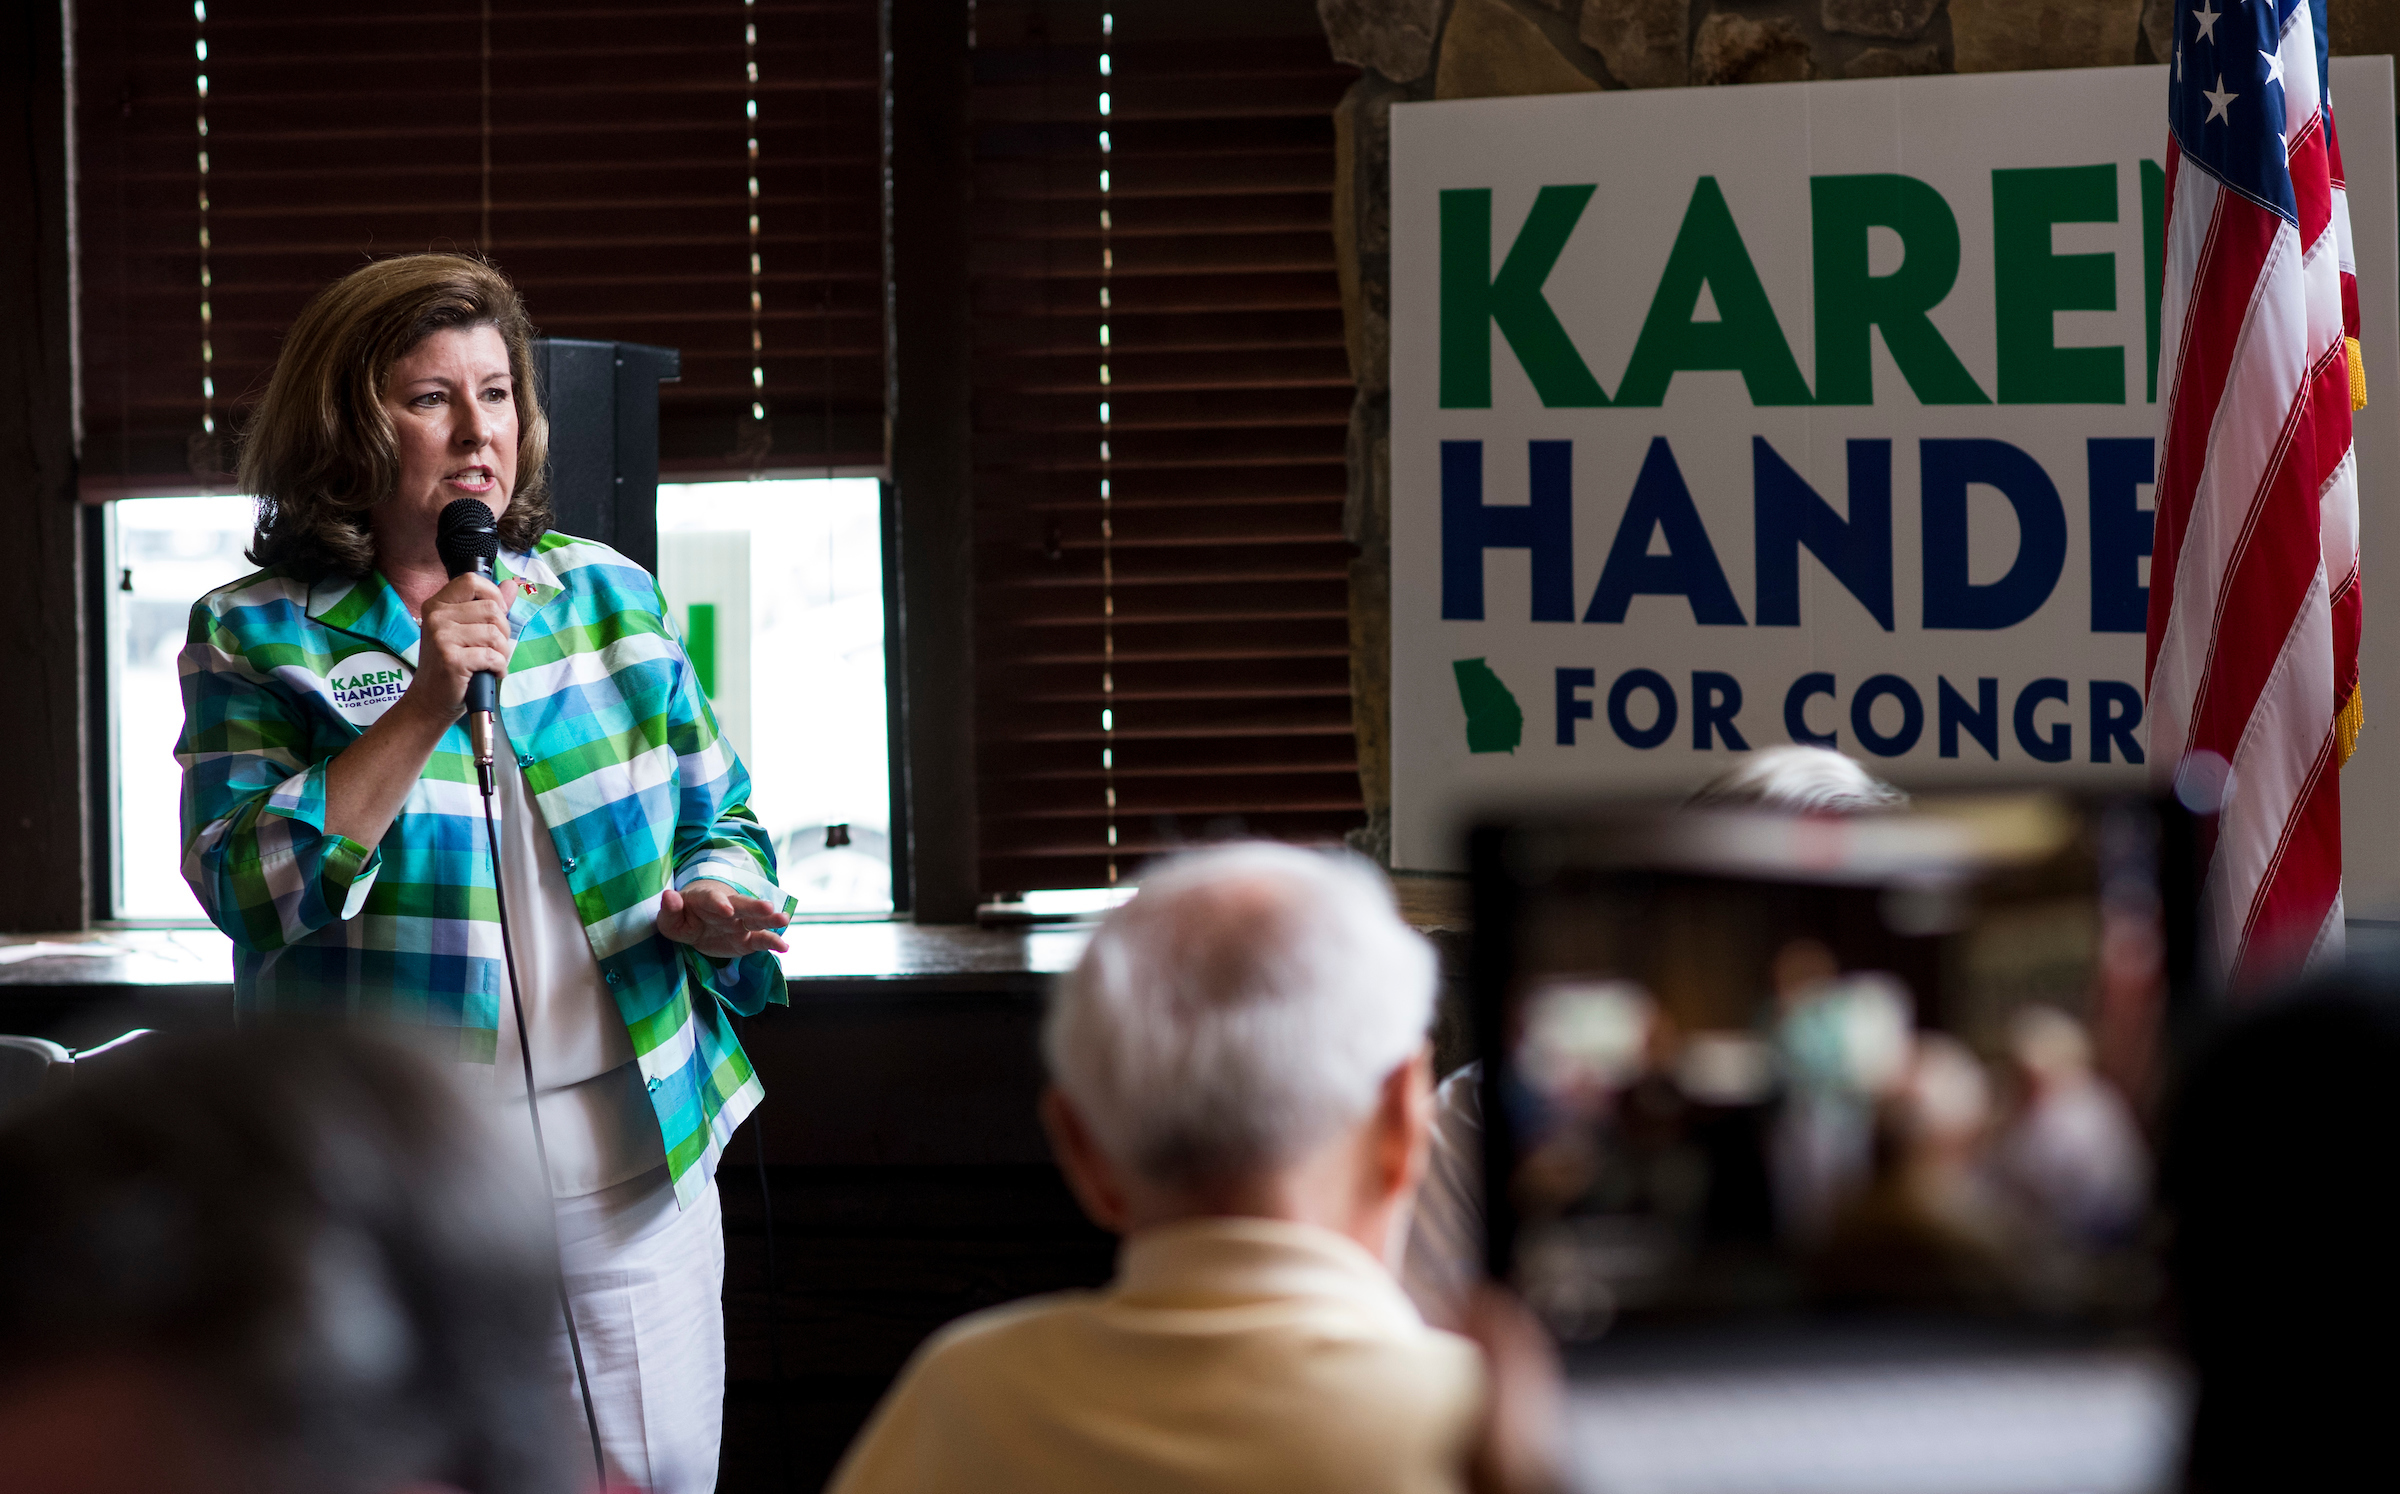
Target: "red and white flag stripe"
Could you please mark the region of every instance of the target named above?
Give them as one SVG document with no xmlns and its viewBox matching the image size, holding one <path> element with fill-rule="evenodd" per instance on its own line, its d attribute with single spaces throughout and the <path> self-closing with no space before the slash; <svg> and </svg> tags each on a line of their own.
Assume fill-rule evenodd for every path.
<svg viewBox="0 0 2400 1494">
<path fill-rule="evenodd" d="M 2210 170 L 2170 136 L 2160 384 L 2166 390 L 2152 574 L 2147 709 L 2153 765 L 2171 776 L 2194 754 L 2212 754 L 2232 769 L 2221 811 L 2204 843 L 2204 957 L 2228 983 L 2247 984 L 2341 949 L 2342 915 L 2338 770 L 2355 730 L 2358 615 L 2355 466 L 2351 452 L 2352 379 L 2344 296 L 2349 240 L 2329 111 L 2323 107 L 2310 5 L 2295 5 L 2284 25 L 2277 54 L 2297 225 Z"/>
</svg>

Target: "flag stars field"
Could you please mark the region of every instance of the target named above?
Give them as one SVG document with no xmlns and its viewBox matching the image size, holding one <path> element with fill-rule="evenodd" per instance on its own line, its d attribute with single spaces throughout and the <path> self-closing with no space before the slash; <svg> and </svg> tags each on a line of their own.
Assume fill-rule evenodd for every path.
<svg viewBox="0 0 2400 1494">
<path fill-rule="evenodd" d="M 2228 111 L 2231 102 L 2238 97 L 2238 93 L 2225 91 L 2221 73 L 2217 80 L 2215 91 L 2204 90 L 2202 95 L 2210 101 L 2210 112 L 2205 122 L 2215 122 L 2222 119 L 2230 123 Z"/>
</svg>

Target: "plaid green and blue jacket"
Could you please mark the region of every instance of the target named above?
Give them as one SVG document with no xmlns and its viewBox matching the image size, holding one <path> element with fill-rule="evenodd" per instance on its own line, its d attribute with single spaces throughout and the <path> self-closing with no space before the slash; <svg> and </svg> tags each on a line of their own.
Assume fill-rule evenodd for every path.
<svg viewBox="0 0 2400 1494">
<path fill-rule="evenodd" d="M 183 876 L 235 947 L 237 1003 L 252 1016 L 348 1014 L 456 1032 L 460 1058 L 492 1063 L 506 978 L 480 798 L 463 723 L 446 733 L 379 846 L 325 832 L 327 764 L 400 696 L 416 666 L 420 629 L 382 576 L 304 582 L 271 567 L 197 601 L 179 668 L 187 720 L 181 737 Z M 771 841 L 746 806 L 750 779 L 719 730 L 651 575 L 605 546 L 552 532 L 529 553 L 502 553 L 499 575 L 525 583 L 509 614 L 517 642 L 499 692 L 501 722 L 550 831 L 590 943 L 616 999 L 646 1081 L 680 1202 L 705 1188 L 728 1137 L 763 1095 L 728 1018 L 786 1002 L 784 979 L 772 952 L 720 964 L 656 932 L 661 892 L 708 877 L 785 907 Z"/>
</svg>

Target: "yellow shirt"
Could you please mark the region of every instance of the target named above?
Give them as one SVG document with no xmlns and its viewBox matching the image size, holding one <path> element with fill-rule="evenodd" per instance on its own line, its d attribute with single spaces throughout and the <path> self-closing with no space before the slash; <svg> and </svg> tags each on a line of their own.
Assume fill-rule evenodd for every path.
<svg viewBox="0 0 2400 1494">
<path fill-rule="evenodd" d="M 1038 1298 L 973 1315 L 945 1328 L 920 1349 L 837 1469 L 828 1494 L 969 1490 L 982 1494 L 1053 1494 L 1137 1490 L 1147 1494 L 1336 1494 L 1455 1494 L 1464 1487 L 1464 1467 L 1485 1381 L 1476 1350 L 1462 1338 L 1427 1327 L 1381 1263 L 1349 1239 L 1315 1227 L 1271 1220 L 1223 1218 L 1186 1222 L 1133 1236 L 1121 1251 L 1118 1277 L 1106 1290 Z"/>
</svg>

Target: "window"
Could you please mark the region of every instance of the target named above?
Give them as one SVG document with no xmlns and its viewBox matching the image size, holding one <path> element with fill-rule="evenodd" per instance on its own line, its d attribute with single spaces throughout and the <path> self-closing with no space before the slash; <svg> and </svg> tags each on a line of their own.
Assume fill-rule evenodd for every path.
<svg viewBox="0 0 2400 1494">
<path fill-rule="evenodd" d="M 977 8 L 972 117 L 974 220 L 972 307 L 979 857 L 985 893 L 1122 885 L 1153 855 L 1235 834 L 1334 843 L 1364 821 L 1351 697 L 1345 446 L 1353 400 L 1332 231 L 1334 106 L 1357 73 L 1329 60 L 1315 10 L 1305 4 L 1112 8 L 1082 0 L 987 0 Z"/>
<path fill-rule="evenodd" d="M 514 280 L 544 335 L 667 344 L 682 352 L 682 378 L 661 393 L 661 465 L 686 474 L 871 467 L 883 460 L 879 25 L 872 0 L 786 5 L 661 6 L 649 0 L 579 0 L 562 8 L 439 5 L 431 12 L 359 5 L 197 4 L 192 0 L 78 0 L 74 8 L 85 495 L 193 492 L 224 467 L 244 409 L 263 389 L 281 337 L 312 294 L 368 256 L 431 248 L 484 251 Z"/>
<path fill-rule="evenodd" d="M 751 806 L 775 840 L 782 882 L 806 914 L 876 914 L 892 908 L 880 482 L 852 479 L 662 485 L 659 500 L 661 581 L 701 682 L 753 780 Z M 114 913 L 126 919 L 198 919 L 203 912 L 180 876 L 180 769 L 172 754 L 184 718 L 176 664 L 195 599 L 255 569 L 242 556 L 252 534 L 253 504 L 242 496 L 118 500 L 108 508 L 107 680 Z"/>
<path fill-rule="evenodd" d="M 752 808 L 775 841 L 781 882 L 808 913 L 884 913 L 893 907 L 880 483 L 872 478 L 661 485 L 659 492 L 660 582 L 721 723 L 753 777 Z"/>
<path fill-rule="evenodd" d="M 180 770 L 173 753 L 184 720 L 177 665 L 192 605 L 199 597 L 255 569 L 242 556 L 252 536 L 254 506 L 249 498 L 216 496 L 127 500 L 109 505 L 108 541 L 107 678 L 114 912 L 131 919 L 199 919 L 205 915 L 180 875 Z"/>
</svg>

